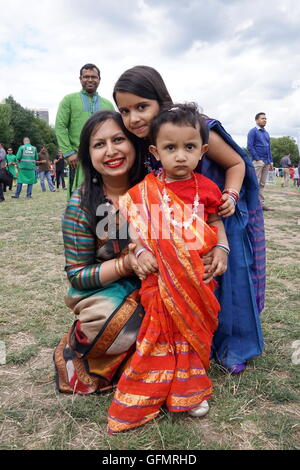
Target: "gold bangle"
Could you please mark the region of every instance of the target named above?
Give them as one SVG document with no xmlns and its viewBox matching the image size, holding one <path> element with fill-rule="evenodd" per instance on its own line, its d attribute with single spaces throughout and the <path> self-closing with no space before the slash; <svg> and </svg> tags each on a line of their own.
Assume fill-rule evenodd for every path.
<svg viewBox="0 0 300 470">
<path fill-rule="evenodd" d="M 121 270 L 124 276 L 127 276 L 129 273 L 125 266 L 125 256 L 122 256 L 121 259 L 121 263 L 122 267 Z"/>
<path fill-rule="evenodd" d="M 119 264 L 119 268 L 122 278 L 124 275 L 124 269 L 123 262 L 123 258 L 122 256 L 118 258 Z"/>
<path fill-rule="evenodd" d="M 123 260 L 124 264 L 124 268 L 126 272 L 127 273 L 129 274 L 133 272 L 134 271 L 130 268 L 127 268 L 125 264 L 125 259 L 127 255 L 124 255 Z"/>
<path fill-rule="evenodd" d="M 119 277 L 122 277 L 119 266 L 119 260 L 117 257 L 115 260 L 115 268 L 116 272 Z"/>
</svg>

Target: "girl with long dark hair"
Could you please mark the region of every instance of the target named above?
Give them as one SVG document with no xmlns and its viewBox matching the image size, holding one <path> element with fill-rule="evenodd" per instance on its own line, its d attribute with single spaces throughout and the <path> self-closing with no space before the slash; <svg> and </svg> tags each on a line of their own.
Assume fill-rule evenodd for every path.
<svg viewBox="0 0 300 470">
<path fill-rule="evenodd" d="M 219 326 L 214 338 L 212 353 L 217 362 L 234 374 L 238 373 L 245 369 L 249 359 L 260 354 L 263 348 L 263 340 L 259 314 L 264 307 L 265 285 L 265 242 L 262 210 L 259 200 L 259 189 L 253 165 L 244 152 L 233 140 L 218 121 L 205 117 L 209 130 L 209 150 L 196 170 L 216 182 L 223 193 L 218 213 L 224 218 L 224 224 L 230 247 L 227 272 L 218 279 L 219 287 L 216 294 L 221 305 L 219 317 Z M 157 166 L 147 150 L 150 143 L 149 132 L 152 120 L 159 112 L 163 105 L 173 102 L 160 74 L 153 68 L 145 66 L 136 66 L 124 72 L 116 82 L 113 95 L 127 129 L 138 138 L 149 170 L 156 170 Z M 209 256 L 204 259 L 208 270 L 211 260 Z"/>
</svg>

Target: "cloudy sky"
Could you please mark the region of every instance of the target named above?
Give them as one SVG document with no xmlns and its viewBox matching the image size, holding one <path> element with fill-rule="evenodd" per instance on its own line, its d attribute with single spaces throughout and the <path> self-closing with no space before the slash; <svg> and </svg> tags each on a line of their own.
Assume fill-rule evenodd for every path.
<svg viewBox="0 0 300 470">
<path fill-rule="evenodd" d="M 254 126 L 254 114 L 265 111 L 268 119 L 267 128 L 270 134 L 275 137 L 285 135 L 297 137 L 300 130 L 300 2 L 296 0 L 92 0 L 86 2 L 82 0 L 0 0 L 0 102 L 10 94 L 23 106 L 29 108 L 49 108 L 50 123 L 54 124 L 58 104 L 64 95 L 80 89 L 79 70 L 87 62 L 95 63 L 101 70 L 102 79 L 98 91 L 105 97 L 112 100 L 113 85 L 122 72 L 135 65 L 149 65 L 157 69 L 163 77 L 174 101 L 196 101 L 209 116 L 219 119 L 240 145 L 246 145 L 246 136 L 249 129 Z"/>
</svg>

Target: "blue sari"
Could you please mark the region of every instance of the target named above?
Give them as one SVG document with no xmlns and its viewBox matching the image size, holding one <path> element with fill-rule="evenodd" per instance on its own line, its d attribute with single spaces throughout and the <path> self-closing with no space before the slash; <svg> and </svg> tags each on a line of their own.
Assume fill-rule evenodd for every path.
<svg viewBox="0 0 300 470">
<path fill-rule="evenodd" d="M 221 305 L 221 310 L 219 314 L 219 325 L 214 337 L 212 351 L 212 357 L 226 368 L 231 368 L 236 365 L 244 363 L 249 359 L 262 353 L 263 347 L 263 338 L 260 320 L 260 312 L 264 309 L 265 287 L 265 266 L 266 262 L 265 249 L 264 218 L 259 200 L 259 186 L 253 165 L 250 159 L 246 154 L 233 140 L 218 121 L 210 119 L 207 123 L 210 130 L 217 132 L 242 158 L 246 166 L 245 177 L 234 215 L 223 220 L 231 251 L 228 260 L 228 268 L 225 274 L 217 279 L 219 286 L 215 293 Z M 214 181 L 222 191 L 224 188 L 225 170 L 206 156 L 200 164 L 197 170 Z"/>
</svg>

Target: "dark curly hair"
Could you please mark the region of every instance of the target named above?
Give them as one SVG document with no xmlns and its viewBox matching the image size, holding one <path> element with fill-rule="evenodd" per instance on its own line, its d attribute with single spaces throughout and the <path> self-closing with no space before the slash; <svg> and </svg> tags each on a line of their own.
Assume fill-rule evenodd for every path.
<svg viewBox="0 0 300 470">
<path fill-rule="evenodd" d="M 209 132 L 205 120 L 207 117 L 199 112 L 198 107 L 196 103 L 190 102 L 192 103 L 175 104 L 170 107 L 163 107 L 158 115 L 152 120 L 149 137 L 151 143 L 155 145 L 156 143 L 158 133 L 161 126 L 166 123 L 171 123 L 175 125 L 182 126 L 188 125 L 196 128 L 198 124 L 200 134 L 203 144 L 207 144 L 208 142 Z"/>
</svg>

